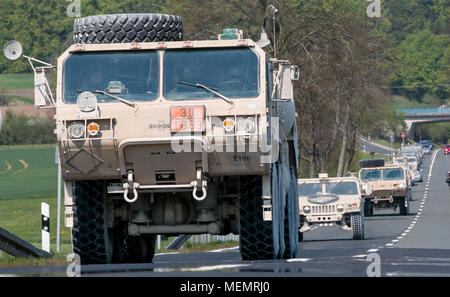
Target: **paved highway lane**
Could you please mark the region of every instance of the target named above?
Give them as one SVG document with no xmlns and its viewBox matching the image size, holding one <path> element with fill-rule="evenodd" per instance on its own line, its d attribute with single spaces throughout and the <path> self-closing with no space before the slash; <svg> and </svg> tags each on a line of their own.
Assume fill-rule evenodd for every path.
<svg viewBox="0 0 450 297">
<path fill-rule="evenodd" d="M 385 154 L 387 155 L 399 152 L 395 149 L 392 149 L 384 146 L 373 143 L 363 138 L 359 137 L 358 140 L 359 145 L 361 149 L 362 150 L 366 152 L 373 152 L 377 154 Z"/>
<path fill-rule="evenodd" d="M 391 210 L 375 211 L 373 217 L 366 218 L 365 224 L 366 232 L 366 240 L 353 240 L 350 231 L 344 231 L 335 227 L 320 227 L 313 231 L 305 233 L 299 252 L 298 258 L 289 260 L 257 261 L 242 261 L 237 247 L 201 253 L 168 253 L 156 255 L 152 264 L 91 265 L 82 267 L 83 276 L 107 276 L 198 277 L 223 276 L 227 277 L 266 276 L 270 277 L 297 276 L 366 276 L 369 267 L 378 263 L 366 260 L 379 257 L 380 262 L 375 271 L 379 272 L 381 276 L 450 276 L 450 190 L 444 180 L 444 173 L 450 166 L 450 157 L 445 157 L 440 149 L 436 154 L 432 170 L 429 177 L 432 156 L 425 156 L 423 167 L 425 181 L 413 187 L 413 198 L 408 216 L 401 216 Z M 18 268 L 0 269 L 0 274 L 21 275 L 65 275 L 66 267 L 37 267 L 35 268 Z"/>
</svg>

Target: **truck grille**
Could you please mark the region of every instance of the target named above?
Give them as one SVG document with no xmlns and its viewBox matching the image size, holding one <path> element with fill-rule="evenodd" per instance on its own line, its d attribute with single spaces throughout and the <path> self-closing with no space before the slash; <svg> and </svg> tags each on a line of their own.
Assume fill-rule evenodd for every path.
<svg viewBox="0 0 450 297">
<path fill-rule="evenodd" d="M 378 198 L 387 198 L 392 196 L 393 192 L 392 190 L 376 190 L 375 192 L 374 190 L 373 196 L 377 197 Z"/>
<path fill-rule="evenodd" d="M 336 212 L 336 210 L 335 205 L 320 205 L 318 206 L 312 206 L 312 214 L 332 214 Z"/>
</svg>

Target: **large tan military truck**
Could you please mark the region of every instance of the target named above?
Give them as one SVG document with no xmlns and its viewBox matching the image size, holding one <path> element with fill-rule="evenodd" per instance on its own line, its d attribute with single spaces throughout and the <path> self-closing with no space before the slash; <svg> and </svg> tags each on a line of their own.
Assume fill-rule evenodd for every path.
<svg viewBox="0 0 450 297">
<path fill-rule="evenodd" d="M 360 164 L 359 179 L 362 185 L 362 190 L 367 190 L 369 194 L 363 195 L 365 200 L 364 205 L 364 217 L 372 216 L 374 209 L 387 209 L 392 208 L 395 212 L 398 207 L 401 215 L 408 215 L 409 211 L 409 201 L 412 194 L 409 185 L 407 168 L 401 165 L 395 164 L 385 164 L 384 159 L 373 159 L 371 160 L 360 160 Z"/>
<path fill-rule="evenodd" d="M 312 230 L 313 227 L 323 227 L 336 226 L 347 231 L 351 230 L 353 239 L 361 240 L 365 237 L 364 228 L 363 201 L 359 179 L 355 177 L 330 177 L 326 173 L 319 174 L 319 178 L 307 179 L 298 179 L 299 208 L 300 216 L 300 240 L 303 236 L 303 233 Z"/>
<path fill-rule="evenodd" d="M 252 260 L 296 257 L 299 222 L 297 188 L 298 147 L 292 80 L 298 79 L 298 69 L 286 61 L 270 57 L 262 48 L 270 42 L 262 38 L 260 43 L 244 38 L 238 29 L 227 29 L 215 40 L 183 41 L 181 17 L 155 14 L 121 14 L 84 17 L 76 20 L 74 27 L 74 43 L 57 60 L 57 76 L 56 95 L 52 93 L 44 73 L 55 66 L 26 56 L 31 63 L 45 63 L 40 67 L 35 67 L 36 108 L 56 108 L 56 129 L 65 189 L 65 225 L 72 228 L 73 251 L 81 256 L 81 263 L 150 262 L 155 254 L 155 235 L 210 234 L 224 235 L 231 233 L 240 235 L 240 252 L 244 260 Z M 15 47 L 5 47 L 15 59 L 17 55 Z"/>
</svg>

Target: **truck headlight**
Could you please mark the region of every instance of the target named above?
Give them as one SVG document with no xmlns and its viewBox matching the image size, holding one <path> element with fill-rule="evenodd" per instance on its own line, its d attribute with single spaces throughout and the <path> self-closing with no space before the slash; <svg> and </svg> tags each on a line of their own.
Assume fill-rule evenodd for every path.
<svg viewBox="0 0 450 297">
<path fill-rule="evenodd" d="M 338 204 L 336 208 L 338 212 L 343 212 L 344 210 L 344 206 L 340 204 L 339 205 Z"/>
<path fill-rule="evenodd" d="M 303 212 L 306 214 L 308 214 L 312 211 L 311 210 L 310 206 L 305 206 L 303 208 Z"/>
<path fill-rule="evenodd" d="M 78 139 L 83 137 L 85 134 L 85 127 L 82 123 L 78 122 L 74 122 L 69 125 L 68 130 L 69 136 L 72 138 Z"/>
<path fill-rule="evenodd" d="M 85 112 L 90 112 L 94 111 L 97 107 L 97 97 L 91 92 L 89 92 L 85 91 L 80 94 L 77 99 L 77 104 L 80 111 Z"/>
<path fill-rule="evenodd" d="M 237 121 L 237 134 L 254 134 L 256 130 L 256 127 L 255 118 L 249 117 L 239 117 Z"/>
</svg>

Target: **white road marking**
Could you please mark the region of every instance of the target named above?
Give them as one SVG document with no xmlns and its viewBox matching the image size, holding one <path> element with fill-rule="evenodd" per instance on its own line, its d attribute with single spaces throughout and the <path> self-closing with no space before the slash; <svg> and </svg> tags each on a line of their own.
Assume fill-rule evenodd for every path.
<svg viewBox="0 0 450 297">
<path fill-rule="evenodd" d="M 239 246 L 235 246 L 233 247 L 227 248 L 223 248 L 209 251 L 209 252 L 214 253 L 224 252 L 228 251 L 235 250 L 239 249 Z"/>
<path fill-rule="evenodd" d="M 287 259 L 286 262 L 305 262 L 313 260 L 312 258 L 295 258 L 291 259 Z"/>
<path fill-rule="evenodd" d="M 224 265 L 219 265 L 205 266 L 190 268 L 183 268 L 182 271 L 207 271 L 218 270 L 236 268 L 241 267 L 250 266 L 250 264 L 228 264 Z"/>
<path fill-rule="evenodd" d="M 179 253 L 181 252 L 170 252 L 166 253 L 155 253 L 155 256 L 164 255 L 181 254 Z"/>
</svg>

